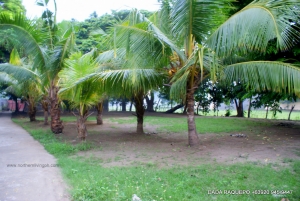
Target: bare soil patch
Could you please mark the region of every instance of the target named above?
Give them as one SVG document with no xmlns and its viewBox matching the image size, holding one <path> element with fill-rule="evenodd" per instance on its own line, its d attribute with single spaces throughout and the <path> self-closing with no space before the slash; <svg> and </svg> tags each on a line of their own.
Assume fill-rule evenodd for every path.
<svg viewBox="0 0 300 201">
<path fill-rule="evenodd" d="M 132 117 L 129 113 L 111 112 L 104 115 L 104 125 L 96 125 L 96 121 L 91 121 L 87 122 L 87 126 L 89 133 L 87 141 L 93 143 L 96 148 L 88 151 L 78 153 L 75 157 L 94 158 L 105 167 L 136 165 L 134 164 L 154 165 L 158 167 L 171 167 L 181 165 L 189 165 L 196 166 L 205 163 L 217 162 L 230 164 L 240 162 L 275 163 L 281 165 L 285 165 L 289 160 L 300 159 L 300 121 L 273 120 L 255 119 L 252 121 L 269 121 L 268 126 L 258 126 L 242 132 L 247 137 L 239 137 L 229 136 L 232 134 L 240 134 L 242 133 L 199 134 L 201 142 L 199 146 L 193 147 L 187 146 L 187 133 L 174 133 L 157 131 L 156 125 L 146 125 L 144 131 L 151 134 L 145 135 L 139 135 L 135 134 L 136 124 L 120 124 L 109 121 L 108 117 L 116 117 L 125 118 Z M 76 122 L 65 122 L 64 134 L 61 136 L 63 140 L 73 143 L 81 143 L 77 137 Z M 172 114 L 167 115 L 159 113 L 148 114 L 146 115 L 163 116 L 167 116 L 171 118 L 175 118 L 182 117 L 182 115 Z M 184 118 L 182 124 L 187 123 Z M 201 128 L 198 128 L 198 132 L 201 132 Z M 196 117 L 200 119 L 206 117 Z"/>
</svg>

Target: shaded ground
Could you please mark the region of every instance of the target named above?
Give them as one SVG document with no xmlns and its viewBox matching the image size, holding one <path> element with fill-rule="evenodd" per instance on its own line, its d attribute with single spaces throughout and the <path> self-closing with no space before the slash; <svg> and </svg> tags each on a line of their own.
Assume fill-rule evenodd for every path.
<svg viewBox="0 0 300 201">
<path fill-rule="evenodd" d="M 141 163 L 147 165 L 154 165 L 160 167 L 170 167 L 180 165 L 197 165 L 214 161 L 224 163 L 248 162 L 273 163 L 283 165 L 294 159 L 300 159 L 300 121 L 294 121 L 254 119 L 253 121 L 266 121 L 269 123 L 264 126 L 258 126 L 242 132 L 247 137 L 234 137 L 229 135 L 238 133 L 204 134 L 200 134 L 201 143 L 199 146 L 191 148 L 187 146 L 187 133 L 174 133 L 158 131 L 157 126 L 146 124 L 144 131 L 151 134 L 139 136 L 135 134 L 136 124 L 119 124 L 115 122 L 111 122 L 108 117 L 119 117 L 125 119 L 132 116 L 128 113 L 111 113 L 105 114 L 104 125 L 96 125 L 96 121 L 89 121 L 87 124 L 89 134 L 86 141 L 93 143 L 96 148 L 90 151 L 78 153 L 77 157 L 91 157 L 97 159 L 104 167 L 119 166 L 124 166 L 132 164 Z M 79 143 L 75 122 L 65 122 L 64 134 L 59 137 L 63 140 L 73 143 Z M 162 116 L 173 118 L 183 117 L 178 115 L 156 113 L 150 114 L 147 115 Z M 184 118 L 182 124 L 187 123 Z M 41 121 L 38 125 L 43 126 Z M 206 117 L 197 117 L 201 119 Z"/>
</svg>

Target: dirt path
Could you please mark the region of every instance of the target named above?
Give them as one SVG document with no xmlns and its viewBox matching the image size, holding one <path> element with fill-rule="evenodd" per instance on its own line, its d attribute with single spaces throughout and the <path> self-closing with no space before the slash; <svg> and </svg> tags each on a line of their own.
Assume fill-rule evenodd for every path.
<svg viewBox="0 0 300 201">
<path fill-rule="evenodd" d="M 42 145 L 36 141 L 23 129 L 11 121 L 10 114 L 6 114 L 0 113 L 0 201 L 41 201 L 39 200 L 48 201 L 65 201 L 70 200 L 67 191 L 67 185 L 63 182 L 60 170 L 58 167 L 46 167 L 56 165 L 56 159 L 45 150 Z M 34 166 L 41 166 L 39 167 L 32 167 Z"/>
</svg>

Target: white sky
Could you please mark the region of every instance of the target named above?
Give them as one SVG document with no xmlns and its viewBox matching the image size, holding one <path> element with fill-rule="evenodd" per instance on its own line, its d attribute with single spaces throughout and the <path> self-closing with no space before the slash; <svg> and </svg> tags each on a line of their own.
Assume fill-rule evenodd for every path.
<svg viewBox="0 0 300 201">
<path fill-rule="evenodd" d="M 151 11 L 155 11 L 159 9 L 159 4 L 157 0 L 56 0 L 57 6 L 57 18 L 58 22 L 65 20 L 70 20 L 73 18 L 79 21 L 83 21 L 89 18 L 90 14 L 92 14 L 95 10 L 99 17 L 100 16 L 106 13 L 111 13 L 111 10 L 121 10 L 135 8 L 139 9 L 143 9 Z M 27 15 L 29 18 L 40 17 L 43 11 L 42 7 L 36 6 L 35 4 L 36 0 L 22 0 L 23 4 L 27 11 Z M 52 5 L 54 1 L 50 0 L 49 5 L 50 10 L 54 10 Z"/>
</svg>

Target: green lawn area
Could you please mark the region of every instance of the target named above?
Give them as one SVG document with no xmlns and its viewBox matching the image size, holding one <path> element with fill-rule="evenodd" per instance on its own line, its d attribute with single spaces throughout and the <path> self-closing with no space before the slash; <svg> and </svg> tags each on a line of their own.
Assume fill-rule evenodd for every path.
<svg viewBox="0 0 300 201">
<path fill-rule="evenodd" d="M 204 117 L 195 118 L 196 125 L 198 129 L 199 134 L 212 133 L 234 132 L 239 132 L 245 130 L 251 129 L 251 127 L 259 126 L 263 125 L 267 126 L 269 123 L 262 121 L 255 121 L 247 119 L 224 117 L 212 117 L 208 116 Z M 158 126 L 160 131 L 163 131 L 179 133 L 186 133 L 188 129 L 187 124 L 187 120 L 185 117 L 175 118 L 146 116 L 144 121 L 146 125 L 154 125 Z M 110 121 L 119 123 L 120 124 L 136 124 L 136 118 L 132 117 L 128 117 L 126 118 L 109 118 Z"/>
<path fill-rule="evenodd" d="M 268 115 L 268 119 L 282 119 L 286 120 L 288 119 L 289 111 L 283 109 L 281 113 L 277 112 L 276 116 L 274 117 L 273 118 L 272 111 L 269 111 Z M 266 111 L 262 110 L 252 110 L 251 113 L 250 117 L 253 118 L 260 118 L 265 119 L 266 115 Z M 293 111 L 291 114 L 291 120 L 300 120 L 300 111 Z M 218 116 L 224 116 L 226 112 L 225 110 L 221 110 L 218 112 Z M 216 115 L 211 111 L 206 115 L 208 116 L 212 116 Z M 232 116 L 236 115 L 236 111 L 234 110 L 232 110 L 231 113 Z M 246 118 L 248 113 L 246 111 L 245 116 Z M 198 113 L 201 114 L 202 116 L 202 113 Z"/>
<path fill-rule="evenodd" d="M 205 164 L 197 166 L 181 166 L 169 168 L 158 168 L 154 163 L 139 164 L 123 167 L 114 167 L 106 168 L 101 165 L 101 161 L 92 157 L 85 158 L 81 157 L 73 157 L 76 152 L 100 148 L 90 143 L 84 143 L 72 145 L 61 140 L 51 133 L 50 129 L 41 128 L 37 128 L 28 123 L 28 119 L 13 119 L 13 121 L 21 125 L 37 140 L 43 145 L 48 152 L 56 157 L 63 173 L 64 177 L 71 187 L 71 193 L 75 201 L 97 201 L 101 200 L 108 201 L 112 200 L 117 201 L 131 201 L 132 195 L 136 194 L 144 201 L 164 200 L 171 201 L 198 201 L 202 200 L 239 201 L 256 201 L 260 200 L 269 201 L 277 201 L 286 196 L 290 201 L 295 200 L 300 200 L 300 193 L 299 189 L 300 177 L 300 161 L 294 160 L 288 160 L 287 166 L 279 166 L 276 164 L 265 164 L 250 162 L 244 164 L 240 163 L 230 165 L 215 163 Z M 200 133 L 241 132 L 255 126 L 268 126 L 268 123 L 263 123 L 247 119 L 204 117 L 196 118 L 197 128 L 203 128 Z M 183 133 L 187 130 L 185 117 L 180 118 L 152 117 L 145 118 L 145 124 L 152 124 L 157 126 L 162 130 Z M 132 117 L 127 118 L 109 118 L 109 120 L 121 124 L 134 124 L 136 120 Z M 63 121 L 74 121 L 76 117 L 63 117 Z M 243 193 L 238 195 L 235 193 Z M 279 190 L 282 192 L 275 192 Z"/>
</svg>

